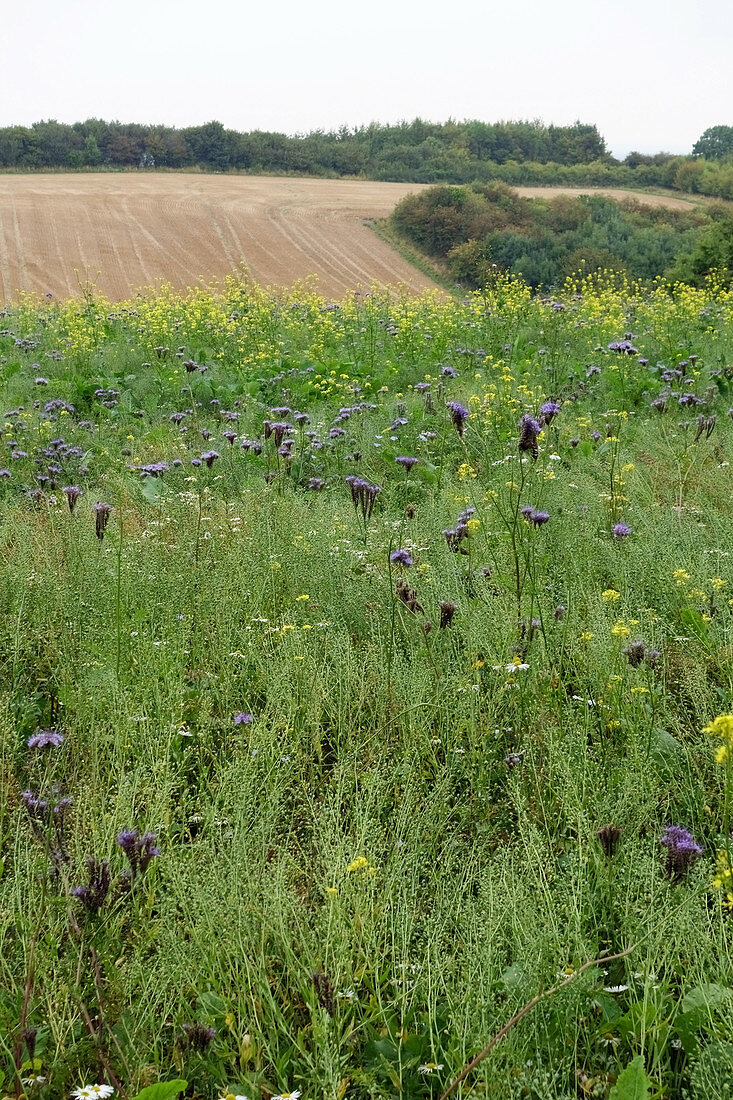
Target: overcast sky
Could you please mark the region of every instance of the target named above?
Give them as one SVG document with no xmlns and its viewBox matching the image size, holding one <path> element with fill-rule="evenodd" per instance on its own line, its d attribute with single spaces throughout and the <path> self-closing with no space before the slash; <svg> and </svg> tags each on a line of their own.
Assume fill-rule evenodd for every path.
<svg viewBox="0 0 733 1100">
<path fill-rule="evenodd" d="M 687 152 L 706 127 L 733 123 L 733 1 L 721 0 L 464 0 L 460 3 L 431 0 L 311 0 L 311 4 L 281 0 L 127 0 L 8 0 L 1 20 L 0 125 L 27 124 L 46 118 L 70 123 L 92 117 L 185 126 L 216 119 L 237 130 L 265 129 L 291 133 L 405 119 L 536 119 L 567 125 L 578 119 L 596 123 L 614 155 L 624 156 L 629 150 Z"/>
</svg>

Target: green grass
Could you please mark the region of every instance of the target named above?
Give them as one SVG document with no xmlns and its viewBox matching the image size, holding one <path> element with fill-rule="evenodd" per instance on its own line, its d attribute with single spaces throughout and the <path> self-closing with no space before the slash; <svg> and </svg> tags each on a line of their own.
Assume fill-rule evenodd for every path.
<svg viewBox="0 0 733 1100">
<path fill-rule="evenodd" d="M 583 1094 L 604 1097 L 638 1054 L 655 1097 L 716 1096 L 733 1015 L 729 916 L 711 882 L 727 825 L 726 776 L 703 725 L 731 708 L 731 380 L 733 309 L 723 290 L 566 287 L 558 309 L 510 281 L 469 299 L 350 297 L 335 310 L 305 291 L 281 299 L 232 283 L 214 292 L 144 299 L 114 308 L 89 293 L 81 303 L 19 303 L 5 312 L 0 346 L 6 476 L 0 478 L 0 1061 L 6 1094 L 18 1095 L 32 1057 L 19 1032 L 37 1028 L 34 1055 L 47 1084 L 25 1089 L 43 1100 L 104 1080 L 132 1095 L 153 1081 L 184 1077 L 189 1098 L 270 1097 L 299 1089 L 305 1098 L 435 1097 L 533 995 L 589 960 L 631 948 L 625 959 L 588 969 L 522 1018 L 453 1094 L 564 1100 Z M 670 823 L 691 830 L 704 853 L 677 883 L 667 874 L 661 836 Z M 160 852 L 126 889 L 120 831 L 155 832 Z M 518 451 L 518 421 L 551 398 L 561 406 L 538 440 L 538 457 Z M 112 884 L 96 914 L 71 893 L 89 881 L 85 859 L 110 860 Z M 21 792 L 74 800 L 60 831 Z M 354 506 L 345 478 L 353 474 L 380 488 L 370 519 Z M 279 455 L 262 422 L 287 420 L 293 458 Z M 596 833 L 611 822 L 623 830 L 615 855 L 606 855 Z M 54 727 L 64 744 L 32 751 L 26 739 Z M 661 656 L 633 665 L 625 648 L 637 638 Z M 460 436 L 445 404 L 460 401 L 471 413 Z M 94 502 L 113 508 L 101 539 L 95 534 Z M 464 538 L 446 537 L 465 508 L 473 508 Z M 525 503 L 550 514 L 536 529 L 519 511 Z M 216 1029 L 208 1045 L 186 1037 L 192 1025 Z M 630 332 L 635 355 L 608 350 Z M 444 602 L 457 605 L 451 625 L 439 626 Z M 62 489 L 83 489 L 72 515 Z M 408 550 L 412 566 L 389 563 L 394 550 Z M 168 469 L 143 477 L 140 467 L 160 461 Z M 409 474 L 393 460 L 418 457 Z"/>
</svg>

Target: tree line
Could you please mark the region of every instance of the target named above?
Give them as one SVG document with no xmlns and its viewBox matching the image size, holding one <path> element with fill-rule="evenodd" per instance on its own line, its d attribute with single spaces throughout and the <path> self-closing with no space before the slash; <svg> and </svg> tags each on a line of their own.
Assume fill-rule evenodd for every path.
<svg viewBox="0 0 733 1100">
<path fill-rule="evenodd" d="M 290 136 L 279 132 L 230 130 L 217 121 L 185 128 L 90 119 L 70 125 L 52 121 L 0 128 L 0 169 L 27 171 L 90 169 L 192 169 L 361 178 L 401 182 L 470 184 L 500 181 L 513 185 L 560 185 L 638 187 L 656 186 L 733 200 L 733 126 L 712 126 L 698 139 L 689 156 L 631 153 L 621 162 L 611 156 L 596 126 L 578 121 L 570 126 L 546 125 L 539 121 L 457 122 L 433 123 L 418 119 L 393 125 L 374 123 L 364 126 Z"/>
<path fill-rule="evenodd" d="M 393 125 L 378 124 L 291 136 L 282 133 L 259 131 L 243 132 L 227 129 L 218 121 L 182 129 L 90 119 L 71 125 L 47 120 L 30 125 L 0 128 L 0 165 L 7 168 L 26 169 L 101 167 L 152 167 L 178 169 L 196 167 L 213 170 L 287 171 L 323 175 L 349 175 L 382 178 L 396 172 L 400 178 L 421 175 L 469 174 L 485 162 L 501 165 L 511 161 L 570 165 L 585 164 L 608 157 L 605 143 L 595 126 L 579 122 L 567 127 L 525 121 L 489 123 L 479 121 L 432 123 L 418 119 Z"/>
</svg>

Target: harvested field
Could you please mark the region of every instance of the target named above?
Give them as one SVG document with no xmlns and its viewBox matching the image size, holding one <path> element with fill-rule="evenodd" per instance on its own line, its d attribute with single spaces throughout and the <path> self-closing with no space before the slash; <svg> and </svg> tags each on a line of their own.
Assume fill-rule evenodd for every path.
<svg viewBox="0 0 733 1100">
<path fill-rule="evenodd" d="M 367 220 L 387 217 L 401 197 L 426 185 L 308 178 L 223 176 L 198 174 L 94 174 L 0 175 L 0 301 L 10 301 L 19 290 L 65 296 L 77 294 L 88 279 L 113 301 L 125 298 L 139 288 L 165 281 L 180 289 L 234 272 L 244 272 L 262 285 L 287 285 L 314 274 L 319 291 L 330 297 L 373 284 L 402 283 L 415 292 L 434 284 L 370 230 Z M 520 195 L 574 195 L 596 191 L 616 198 L 637 197 L 639 201 L 681 208 L 690 206 L 685 199 L 618 190 L 518 187 Z"/>
<path fill-rule="evenodd" d="M 9 301 L 19 289 L 62 296 L 78 294 L 83 283 L 90 278 L 100 291 L 115 301 L 162 280 L 181 288 L 240 270 L 262 285 L 287 285 L 314 274 L 320 291 L 330 297 L 373 284 L 403 283 L 416 292 L 434 284 L 373 233 L 365 221 L 387 216 L 400 199 L 420 185 L 298 178 L 217 176 L 198 174 L 101 174 L 0 175 L 0 300 Z"/>
<path fill-rule="evenodd" d="M 655 194 L 650 192 L 628 190 L 620 188 L 568 187 L 533 187 L 516 187 L 517 192 L 524 197 L 530 198 L 539 197 L 550 198 L 562 196 L 572 197 L 597 194 L 606 196 L 620 202 L 629 199 L 633 199 L 645 205 L 681 210 L 689 210 L 691 206 L 699 205 L 700 200 L 696 197 L 684 198 L 680 197 Z"/>
</svg>

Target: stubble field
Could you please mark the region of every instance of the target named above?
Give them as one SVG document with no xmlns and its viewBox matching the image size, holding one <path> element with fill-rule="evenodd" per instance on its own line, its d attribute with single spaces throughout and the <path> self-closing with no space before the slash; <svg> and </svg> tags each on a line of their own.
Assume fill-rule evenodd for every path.
<svg viewBox="0 0 733 1100">
<path fill-rule="evenodd" d="M 403 196 L 422 188 L 420 184 L 298 178 L 223 176 L 191 174 L 115 174 L 0 175 L 0 302 L 7 303 L 23 290 L 61 297 L 76 295 L 89 280 L 112 301 L 125 298 L 138 289 L 166 281 L 178 290 L 235 272 L 243 272 L 263 285 L 291 286 L 296 280 L 315 275 L 318 292 L 333 297 L 372 285 L 401 283 L 416 293 L 434 284 L 371 231 L 368 220 L 386 217 Z M 578 194 L 580 189 L 517 188 L 521 194 Z M 686 200 L 638 194 L 640 201 L 681 206 Z M 627 196 L 629 192 L 613 192 L 612 197 Z"/>
</svg>

